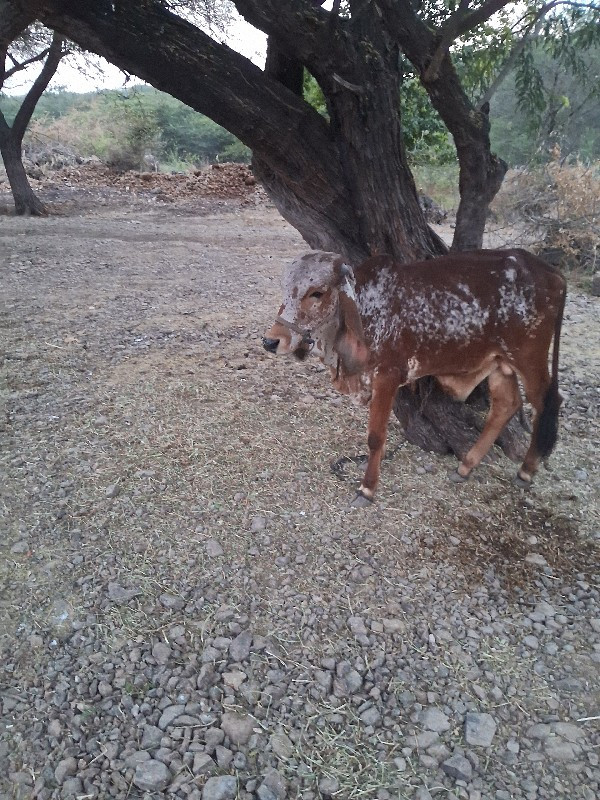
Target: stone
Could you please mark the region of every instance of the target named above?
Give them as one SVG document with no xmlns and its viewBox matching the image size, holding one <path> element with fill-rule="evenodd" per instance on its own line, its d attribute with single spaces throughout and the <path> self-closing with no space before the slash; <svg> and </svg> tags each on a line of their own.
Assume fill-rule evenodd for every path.
<svg viewBox="0 0 600 800">
<path fill-rule="evenodd" d="M 572 723 L 564 722 L 556 722 L 552 727 L 554 732 L 570 742 L 576 742 L 580 739 L 585 737 L 584 731 L 578 726 Z"/>
<path fill-rule="evenodd" d="M 360 719 L 365 725 L 374 727 L 378 725 L 381 721 L 381 715 L 379 711 L 376 706 L 372 706 L 372 707 L 365 710 L 359 716 Z"/>
<path fill-rule="evenodd" d="M 547 566 L 547 562 L 545 558 L 541 554 L 535 553 L 528 553 L 525 558 L 525 562 L 536 566 Z"/>
<path fill-rule="evenodd" d="M 54 775 L 56 781 L 60 786 L 67 777 L 74 776 L 77 770 L 77 760 L 73 757 L 69 757 L 60 761 L 55 768 Z"/>
<path fill-rule="evenodd" d="M 161 740 L 164 735 L 163 731 L 159 728 L 149 724 L 143 726 L 142 731 L 141 748 L 144 750 L 150 750 L 158 748 L 160 746 Z"/>
<path fill-rule="evenodd" d="M 548 724 L 540 723 L 536 723 L 528 728 L 526 732 L 527 737 L 540 740 L 544 740 L 551 736 L 552 732 L 551 726 Z"/>
<path fill-rule="evenodd" d="M 140 789 L 144 791 L 155 792 L 159 792 L 165 789 L 169 784 L 171 780 L 171 774 L 167 766 L 159 760 L 151 759 L 142 762 L 136 766 L 133 779 L 133 783 Z"/>
<path fill-rule="evenodd" d="M 231 643 L 229 649 L 229 656 L 236 662 L 241 662 L 248 658 L 252 642 L 252 632 L 246 629 L 236 636 Z"/>
<path fill-rule="evenodd" d="M 339 781 L 334 777 L 326 776 L 320 779 L 318 786 L 320 792 L 323 797 L 327 798 L 333 796 L 339 789 Z"/>
<path fill-rule="evenodd" d="M 443 771 L 452 778 L 456 780 L 470 781 L 472 776 L 472 767 L 470 762 L 465 757 L 455 753 L 455 755 L 443 762 L 441 766 Z"/>
<path fill-rule="evenodd" d="M 217 763 L 220 769 L 224 770 L 228 769 L 233 759 L 233 753 L 231 750 L 220 745 L 217 745 L 215 749 L 215 755 Z"/>
<path fill-rule="evenodd" d="M 251 716 L 234 712 L 228 712 L 222 715 L 221 724 L 221 729 L 229 739 L 232 744 L 237 745 L 246 744 L 253 732 L 255 721 Z"/>
<path fill-rule="evenodd" d="M 250 527 L 251 532 L 257 532 L 261 531 L 265 529 L 267 525 L 267 521 L 265 517 L 261 516 L 254 516 L 251 521 L 251 529 Z"/>
<path fill-rule="evenodd" d="M 170 647 L 166 643 L 162 642 L 158 642 L 153 646 L 152 651 L 152 655 L 153 657 L 159 665 L 163 665 L 167 664 L 171 656 L 172 651 Z"/>
<path fill-rule="evenodd" d="M 577 753 L 575 749 L 580 750 L 577 746 L 572 744 L 571 742 L 565 741 L 555 736 L 550 736 L 545 742 L 545 750 L 547 757 L 555 761 L 573 761 L 577 758 Z"/>
<path fill-rule="evenodd" d="M 213 774 L 216 770 L 216 765 L 212 758 L 206 753 L 195 753 L 191 771 L 196 775 Z"/>
<path fill-rule="evenodd" d="M 81 779 L 77 777 L 70 777 L 64 781 L 63 786 L 62 784 L 61 798 L 76 797 L 82 794 L 83 790 L 83 785 Z"/>
<path fill-rule="evenodd" d="M 166 608 L 170 610 L 182 610 L 185 606 L 185 601 L 180 597 L 166 593 L 160 595 L 159 599 L 162 605 Z"/>
<path fill-rule="evenodd" d="M 151 759 L 151 755 L 145 750 L 136 751 L 127 756 L 124 760 L 125 766 L 128 768 L 135 769 L 138 765 Z"/>
<path fill-rule="evenodd" d="M 448 716 L 437 708 L 432 706 L 420 712 L 419 717 L 419 722 L 423 728 L 430 731 L 434 731 L 439 733 L 450 729 L 451 725 Z"/>
<path fill-rule="evenodd" d="M 163 731 L 175 721 L 180 716 L 185 712 L 185 705 L 181 704 L 177 704 L 175 705 L 167 706 L 163 711 L 158 723 L 158 727 Z"/>
<path fill-rule="evenodd" d="M 236 691 L 238 690 L 247 677 L 246 673 L 239 671 L 234 671 L 230 672 L 223 672 L 223 681 L 226 686 L 228 686 Z"/>
<path fill-rule="evenodd" d="M 530 649 L 537 650 L 539 646 L 539 641 L 537 637 L 533 635 L 529 635 L 524 637 L 523 644 Z"/>
<path fill-rule="evenodd" d="M 367 635 L 367 630 L 364 619 L 362 617 L 352 616 L 349 617 L 347 622 L 351 632 L 354 636 L 361 635 Z"/>
<path fill-rule="evenodd" d="M 207 554 L 210 558 L 216 558 L 222 556 L 224 552 L 224 550 L 220 543 L 216 539 L 212 538 L 204 542 L 204 547 Z"/>
<path fill-rule="evenodd" d="M 127 589 L 123 587 L 115 582 L 109 582 L 108 587 L 108 595 L 109 599 L 118 604 L 124 604 L 141 594 L 141 590 L 133 588 Z"/>
<path fill-rule="evenodd" d="M 600 272 L 595 272 L 592 278 L 591 291 L 592 296 L 600 297 Z"/>
<path fill-rule="evenodd" d="M 406 623 L 401 619 L 395 619 L 389 618 L 382 620 L 383 625 L 385 633 L 398 634 L 406 632 Z"/>
<path fill-rule="evenodd" d="M 205 784 L 202 794 L 202 800 L 234 800 L 237 794 L 237 780 L 234 776 L 228 775 L 226 776 L 210 777 Z"/>
<path fill-rule="evenodd" d="M 465 739 L 469 745 L 485 747 L 490 747 L 497 728 L 494 718 L 488 713 L 467 712 L 465 722 Z"/>
<path fill-rule="evenodd" d="M 287 782 L 283 776 L 275 769 L 269 769 L 265 774 L 262 782 L 258 788 L 257 793 L 260 800 L 284 800 L 287 796 Z"/>
<path fill-rule="evenodd" d="M 271 735 L 270 740 L 271 749 L 277 756 L 283 760 L 289 759 L 295 749 L 294 744 L 286 734 L 282 732 L 278 732 Z"/>
<path fill-rule="evenodd" d="M 434 731 L 424 731 L 418 734 L 415 734 L 414 739 L 416 747 L 421 751 L 426 749 L 437 743 L 439 740 L 439 734 Z M 412 743 L 412 737 L 409 737 L 408 741 Z"/>
</svg>

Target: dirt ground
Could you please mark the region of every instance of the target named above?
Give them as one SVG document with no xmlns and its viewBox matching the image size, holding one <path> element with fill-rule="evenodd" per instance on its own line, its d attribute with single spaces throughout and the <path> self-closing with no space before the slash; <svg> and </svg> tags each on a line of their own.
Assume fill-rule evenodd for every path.
<svg viewBox="0 0 600 800">
<path fill-rule="evenodd" d="M 307 247 L 270 205 L 250 199 L 163 205 L 141 199 L 113 197 L 102 208 L 70 196 L 60 215 L 38 220 L 0 216 L 1 307 L 0 312 L 1 403 L 0 680 L 4 712 L 0 726 L 0 797 L 92 797 L 389 798 L 594 798 L 600 790 L 600 614 L 598 603 L 600 524 L 600 378 L 599 301 L 572 287 L 563 328 L 561 437 L 550 466 L 527 494 L 513 485 L 514 465 L 500 457 L 459 488 L 446 478 L 456 462 L 412 448 L 393 424 L 377 502 L 369 509 L 348 509 L 360 472 L 351 464 L 342 480 L 330 470 L 331 461 L 365 452 L 366 412 L 335 393 L 319 363 L 271 358 L 259 340 L 279 306 L 279 276 L 285 263 Z M 467 732 L 470 717 L 493 725 L 493 740 L 486 744 Z"/>
</svg>

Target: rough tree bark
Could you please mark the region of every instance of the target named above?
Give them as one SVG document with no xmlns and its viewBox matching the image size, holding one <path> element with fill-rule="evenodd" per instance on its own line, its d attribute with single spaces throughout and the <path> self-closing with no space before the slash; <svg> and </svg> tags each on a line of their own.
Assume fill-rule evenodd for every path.
<svg viewBox="0 0 600 800">
<path fill-rule="evenodd" d="M 239 13 L 269 36 L 269 54 L 265 71 L 167 10 L 159 0 L 45 0 L 41 21 L 81 45 L 176 97 L 228 129 L 252 149 L 255 169 L 281 213 L 299 231 L 311 247 L 336 251 L 356 263 L 369 254 L 389 252 L 401 261 L 436 256 L 446 248 L 426 223 L 419 205 L 402 138 L 402 123 L 399 107 L 400 79 L 399 55 L 402 51 L 414 64 L 430 97 L 456 142 L 459 161 L 461 199 L 453 248 L 462 249 L 481 247 L 487 207 L 500 185 L 506 166 L 490 152 L 488 115 L 474 108 L 462 89 L 447 51 L 454 36 L 485 20 L 507 0 L 488 0 L 477 12 L 467 13 L 464 1 L 446 29 L 436 31 L 420 17 L 413 0 L 349 0 L 350 17 L 323 10 L 321 0 L 234 0 Z M 413 394 L 397 409 L 412 439 L 431 449 L 462 451 L 475 436 L 472 420 L 465 420 L 460 432 L 452 433 L 444 418 L 457 418 L 457 407 L 444 395 L 425 388 L 416 407 Z M 302 98 L 302 74 L 304 67 L 317 79 L 326 99 L 330 119 L 321 118 Z M 426 396 L 428 409 L 435 409 L 428 420 L 420 408 Z"/>
<path fill-rule="evenodd" d="M 23 101 L 12 124 L 8 124 L 0 109 L 0 151 L 11 189 L 17 215 L 45 216 L 48 212 L 46 207 L 33 191 L 24 167 L 22 157 L 22 142 L 36 105 L 55 73 L 63 54 L 64 37 L 54 32 L 51 43 L 47 51 L 43 68 Z M 0 51 L 0 90 L 4 83 L 6 72 L 6 49 Z M 16 33 L 15 38 L 23 31 Z M 22 19 L 28 19 L 25 14 Z"/>
</svg>

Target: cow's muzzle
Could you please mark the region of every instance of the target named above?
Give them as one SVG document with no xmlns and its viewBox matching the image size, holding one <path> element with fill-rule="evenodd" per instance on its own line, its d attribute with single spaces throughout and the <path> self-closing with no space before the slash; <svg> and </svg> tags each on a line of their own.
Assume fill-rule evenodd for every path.
<svg viewBox="0 0 600 800">
<path fill-rule="evenodd" d="M 262 342 L 264 349 L 272 353 L 276 353 L 280 340 L 278 339 L 274 339 L 266 337 L 262 337 Z"/>
<path fill-rule="evenodd" d="M 311 330 L 301 328 L 294 323 L 279 316 L 276 319 L 276 323 L 282 325 L 289 330 L 301 336 L 302 338 L 300 345 L 303 348 L 307 348 L 309 353 L 314 346 L 315 342 L 311 335 Z"/>
</svg>

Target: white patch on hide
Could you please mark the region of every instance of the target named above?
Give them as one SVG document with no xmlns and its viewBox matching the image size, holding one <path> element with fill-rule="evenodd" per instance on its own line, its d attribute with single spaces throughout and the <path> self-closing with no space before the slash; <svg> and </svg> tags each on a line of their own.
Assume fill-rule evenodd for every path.
<svg viewBox="0 0 600 800">
<path fill-rule="evenodd" d="M 407 377 L 408 382 L 415 380 L 419 374 L 420 364 L 418 360 L 414 357 L 409 358 L 407 364 L 408 368 Z"/>
</svg>

